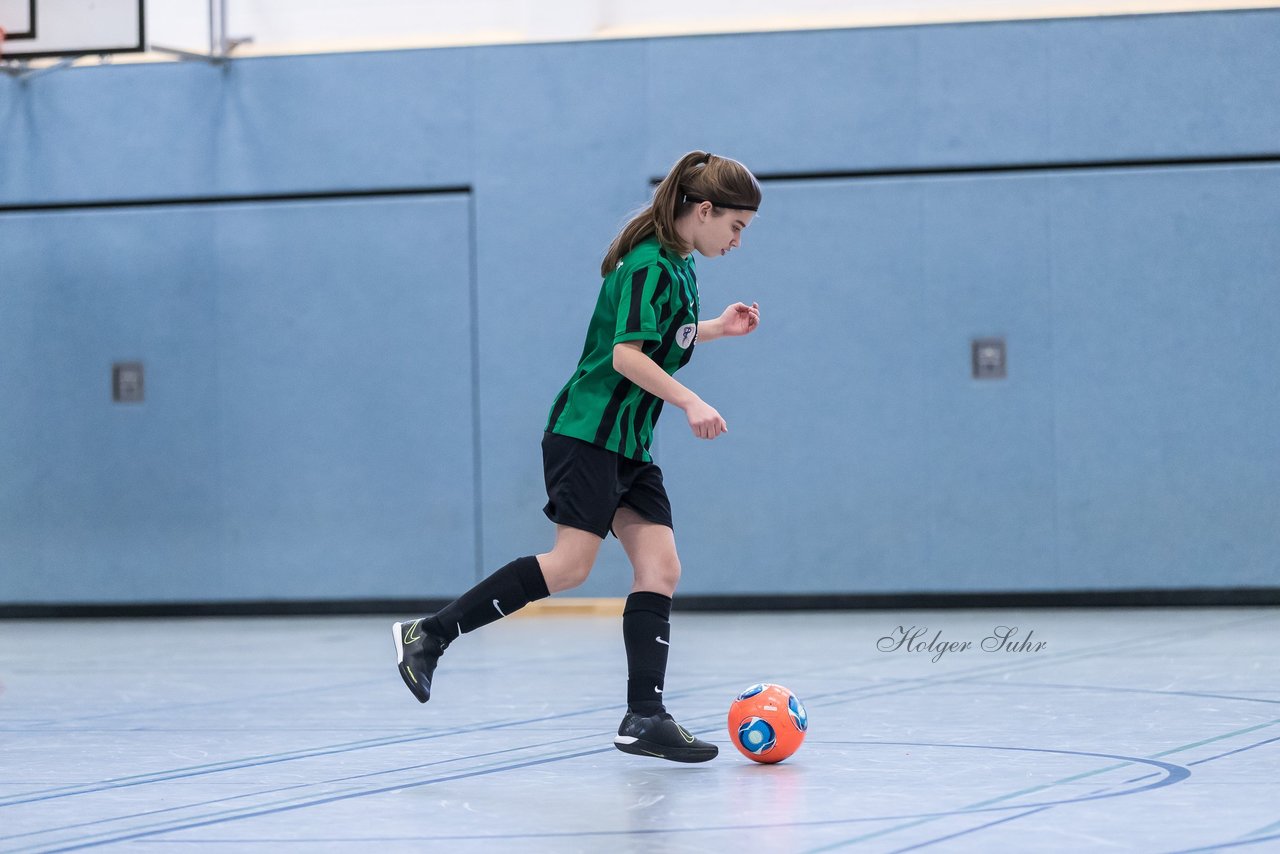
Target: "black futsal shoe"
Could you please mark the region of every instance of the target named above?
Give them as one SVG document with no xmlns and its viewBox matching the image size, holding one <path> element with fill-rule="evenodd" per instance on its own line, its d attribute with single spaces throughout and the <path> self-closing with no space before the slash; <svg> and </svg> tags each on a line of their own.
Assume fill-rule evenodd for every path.
<svg viewBox="0 0 1280 854">
<path fill-rule="evenodd" d="M 665 711 L 651 716 L 644 716 L 629 711 L 624 717 L 614 740 L 615 747 L 626 753 L 644 756 L 652 756 L 678 762 L 694 763 L 708 761 L 718 756 L 718 749 L 715 745 L 698 739 L 673 720 L 672 716 Z"/>
<path fill-rule="evenodd" d="M 429 700 L 431 692 L 431 681 L 440 656 L 449 645 L 448 641 L 426 631 L 422 625 L 426 617 L 409 622 L 397 622 L 392 626 L 398 661 L 398 668 L 405 683 L 421 704 Z"/>
</svg>

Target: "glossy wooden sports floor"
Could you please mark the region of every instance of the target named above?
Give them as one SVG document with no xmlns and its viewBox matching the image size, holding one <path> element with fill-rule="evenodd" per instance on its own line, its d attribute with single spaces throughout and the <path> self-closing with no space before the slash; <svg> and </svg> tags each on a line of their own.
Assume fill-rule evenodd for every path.
<svg viewBox="0 0 1280 854">
<path fill-rule="evenodd" d="M 445 654 L 429 705 L 415 702 L 396 673 L 389 625 L 395 617 L 0 621 L 0 851 L 278 852 L 631 852 L 816 851 L 1153 852 L 1280 849 L 1280 609 L 1191 609 L 675 614 L 665 701 L 678 720 L 722 748 L 715 762 L 690 766 L 625 755 L 611 747 L 625 696 L 625 665 L 617 617 L 515 617 L 463 637 Z M 732 749 L 724 721 L 735 694 L 759 680 L 788 685 L 806 704 L 811 725 L 801 750 L 778 766 L 756 765 Z"/>
</svg>

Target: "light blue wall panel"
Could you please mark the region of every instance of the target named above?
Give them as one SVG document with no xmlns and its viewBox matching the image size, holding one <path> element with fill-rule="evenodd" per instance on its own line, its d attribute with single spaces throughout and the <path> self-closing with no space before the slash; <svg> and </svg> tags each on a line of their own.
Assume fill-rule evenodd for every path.
<svg viewBox="0 0 1280 854">
<path fill-rule="evenodd" d="M 565 104 L 601 111 L 594 131 L 620 142 L 644 136 L 646 177 L 666 167 L 673 153 L 697 146 L 731 152 L 765 172 L 1272 152 L 1280 132 L 1280 108 L 1268 82 L 1280 75 L 1280 15 L 1261 9 L 1250 12 L 738 35 L 579 44 L 397 52 L 240 60 L 224 70 L 190 63 L 79 69 L 22 82 L 0 78 L 0 123 L 7 131 L 0 200 L 22 202 L 469 183 L 480 175 L 471 153 L 512 142 L 510 163 L 554 139 L 592 149 Z M 602 69 L 598 77 L 557 77 L 564 64 Z M 513 125 L 496 138 L 475 130 L 504 119 Z M 512 82 L 507 66 L 548 78 Z M 521 100 L 516 94 L 545 83 L 543 99 Z M 531 118 L 546 123 L 541 140 L 529 136 Z M 499 117 L 483 112 L 494 103 L 507 105 Z"/>
<path fill-rule="evenodd" d="M 909 28 L 878 31 L 840 31 L 654 40 L 649 46 L 648 113 L 650 117 L 648 164 L 652 176 L 665 175 L 673 152 L 697 148 L 728 154 L 763 172 L 845 169 L 863 165 L 915 163 L 921 119 L 914 102 L 919 67 L 919 35 Z"/>
<path fill-rule="evenodd" d="M 209 210 L 131 211 L 0 217 L 6 265 L 0 300 L 0 391 L 5 419 L 0 441 L 0 599 L 23 601 L 153 600 L 218 589 L 217 444 L 211 425 L 217 422 L 215 334 L 210 323 L 214 298 Z M 147 402 L 139 407 L 111 403 L 111 365 L 124 360 L 146 361 Z"/>
<path fill-rule="evenodd" d="M 472 79 L 468 52 L 441 50 L 311 57 L 233 64 L 230 79 L 217 89 L 218 132 L 213 145 L 218 193 L 251 193 L 267 191 L 364 189 L 464 185 L 470 172 L 472 144 L 469 125 Z"/>
<path fill-rule="evenodd" d="M 1280 135 L 1280 104 L 1270 83 L 1280 76 L 1280 17 L 1272 11 L 723 36 L 652 41 L 650 48 L 649 110 L 654 119 L 648 162 L 651 174 L 660 174 L 670 150 L 691 144 L 736 156 L 763 172 L 791 172 L 1241 154 L 1274 152 Z"/>
<path fill-rule="evenodd" d="M 509 559 L 548 548 L 539 444 L 547 409 L 578 358 L 606 244 L 680 153 L 696 147 L 731 155 L 766 173 L 1274 154 L 1279 133 L 1280 12 L 1254 12 L 743 35 L 239 60 L 225 70 L 180 63 L 73 69 L 28 80 L 0 79 L 0 205 L 468 185 L 472 198 L 448 197 L 0 214 L 0 600 L 102 601 L 450 595 Z M 688 592 L 969 590 L 1272 583 L 1277 556 L 1275 360 L 1275 167 L 1047 173 L 773 184 L 743 251 L 700 266 L 707 312 L 738 299 L 761 301 L 766 324 L 754 340 L 706 343 L 682 376 L 728 416 L 732 433 L 713 444 L 692 441 L 677 410 L 665 413 L 656 451 L 672 489 Z M 1008 381 L 977 384 L 967 376 L 970 337 L 1006 334 L 1012 359 Z M 134 410 L 105 401 L 111 360 L 145 359 L 150 399 Z M 611 541 L 583 594 L 616 595 L 629 583 L 624 556 Z"/>
<path fill-rule="evenodd" d="M 487 85 L 477 88 L 475 174 L 478 244 L 480 385 L 484 506 L 484 573 L 518 556 L 550 550 L 555 529 L 540 511 L 545 502 L 540 443 L 551 403 L 576 366 L 600 285 L 599 262 L 629 209 L 642 206 L 649 196 L 643 165 L 647 132 L 641 107 L 645 71 L 643 42 L 486 49 L 477 52 L 474 68 Z M 613 542 L 602 551 L 599 567 L 581 593 L 614 596 L 626 591 L 630 576 L 622 550 Z"/>
<path fill-rule="evenodd" d="M 198 65 L 181 64 L 172 66 L 116 66 L 66 70 L 23 81 L 8 77 L 0 83 L 0 121 L 7 130 L 0 173 L 0 198 L 9 203 L 208 195 L 216 182 L 216 164 L 211 149 L 219 127 L 219 71 Z"/>
<path fill-rule="evenodd" d="M 220 275 L 215 319 L 219 342 L 217 423 L 223 461 L 220 476 L 224 588 L 250 598 L 421 596 L 451 591 L 474 574 L 474 497 L 470 288 L 467 208 L 465 196 L 227 206 L 215 223 Z"/>
<path fill-rule="evenodd" d="M 1088 589 L 1273 584 L 1280 547 L 1280 380 L 1276 379 L 1280 216 L 1275 167 L 780 185 L 767 187 L 767 208 L 781 224 L 747 232 L 749 245 L 722 268 L 733 298 L 759 299 L 767 320 L 757 338 L 705 344 L 682 376 L 727 417 L 732 431 L 712 444 L 693 440 L 679 417 L 662 424 L 660 456 L 676 506 L 688 592 L 762 592 L 773 582 L 804 591 Z M 967 340 L 990 333 L 1009 337 L 1011 376 L 998 384 L 969 379 Z M 798 260 L 835 276 L 796 288 L 786 269 Z M 703 266 L 704 305 L 721 279 L 716 261 Z M 821 224 L 829 215 L 846 233 Z"/>
<path fill-rule="evenodd" d="M 1271 166 L 1078 175 L 1052 182 L 1053 242 L 1056 439 L 1059 457 L 1060 561 L 1074 585 L 1097 588 L 1134 586 L 1275 585 L 1280 557 L 1280 217 L 1280 168 Z"/>
<path fill-rule="evenodd" d="M 101 67 L 58 72 L 21 83 L 8 77 L 0 81 L 0 124 L 6 132 L 0 176 L 0 199 L 9 202 L 107 200 L 452 185 L 465 184 L 471 163 L 469 53 L 442 50 L 258 59 L 234 62 L 222 69 L 195 63 Z"/>
<path fill-rule="evenodd" d="M 1280 16 L 1273 10 L 1220 14 L 1198 14 L 1055 22 L 1044 30 L 1049 62 L 1048 104 L 1052 130 L 1045 155 L 1051 160 L 1114 159 L 1127 157 L 1214 156 L 1233 154 L 1275 154 L 1280 136 L 1280 99 L 1276 99 L 1274 82 L 1280 74 Z"/>
<path fill-rule="evenodd" d="M 448 592 L 471 578 L 475 567 L 469 265 L 467 207 L 465 196 L 350 202 L 144 209 L 0 218 L 5 249 L 18 261 L 4 287 L 2 385 L 17 422 L 0 447 L 0 468 L 7 474 L 0 517 L 0 598 L 11 601 L 106 601 L 419 596 Z M 146 363 L 147 401 L 134 407 L 110 402 L 110 363 L 136 358 Z"/>
<path fill-rule="evenodd" d="M 704 315 L 713 316 L 734 300 L 761 303 L 762 327 L 753 336 L 701 344 L 681 377 L 725 416 L 731 432 L 711 443 L 694 439 L 677 410 L 661 425 L 660 458 L 676 508 L 677 534 L 685 561 L 685 592 L 716 593 L 931 590 L 1036 587 L 1054 576 L 1050 302 L 1043 181 L 1035 178 L 969 178 L 768 184 L 762 215 L 747 231 L 743 246 L 726 260 L 704 260 L 699 269 Z M 1007 334 L 1014 356 L 1009 379 L 982 383 L 970 378 L 969 339 L 990 334 Z"/>
</svg>

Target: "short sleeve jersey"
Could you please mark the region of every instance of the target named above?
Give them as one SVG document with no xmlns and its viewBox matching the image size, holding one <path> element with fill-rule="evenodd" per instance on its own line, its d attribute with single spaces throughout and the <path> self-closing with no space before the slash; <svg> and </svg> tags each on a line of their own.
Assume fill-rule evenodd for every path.
<svg viewBox="0 0 1280 854">
<path fill-rule="evenodd" d="M 642 350 L 671 376 L 690 360 L 696 342 L 699 301 L 693 259 L 665 250 L 653 236 L 635 246 L 605 279 L 588 329 L 584 349 L 574 374 L 555 399 L 546 427 L 547 431 L 587 441 L 630 458 L 649 462 L 653 429 L 662 408 L 663 401 L 625 378 L 612 367 L 613 346 L 621 342 L 640 341 Z"/>
</svg>

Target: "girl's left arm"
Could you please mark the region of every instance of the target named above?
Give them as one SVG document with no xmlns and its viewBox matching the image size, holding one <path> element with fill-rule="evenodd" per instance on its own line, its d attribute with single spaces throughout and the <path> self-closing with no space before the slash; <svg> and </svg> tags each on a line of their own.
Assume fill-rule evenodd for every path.
<svg viewBox="0 0 1280 854">
<path fill-rule="evenodd" d="M 756 330 L 760 322 L 760 313 L 758 303 L 753 303 L 749 306 L 740 302 L 729 306 L 718 318 L 698 322 L 698 341 L 703 342 L 725 337 L 746 335 Z"/>
</svg>

